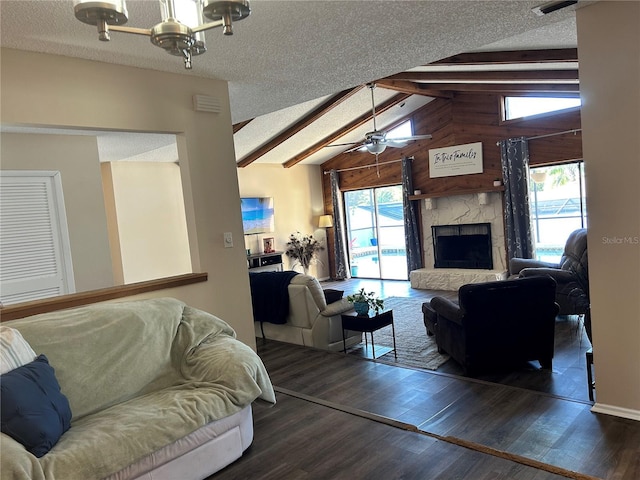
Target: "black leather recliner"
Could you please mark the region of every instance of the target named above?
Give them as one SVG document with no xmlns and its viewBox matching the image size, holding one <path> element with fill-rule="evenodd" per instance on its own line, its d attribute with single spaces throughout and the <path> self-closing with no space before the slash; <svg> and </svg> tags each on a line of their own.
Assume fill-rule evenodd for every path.
<svg viewBox="0 0 640 480">
<path fill-rule="evenodd" d="M 571 233 L 567 239 L 562 257 L 558 264 L 544 262 L 532 259 L 512 258 L 509 264 L 510 275 L 516 275 L 522 277 L 541 276 L 539 275 L 551 276 L 556 282 L 556 301 L 560 308 L 560 315 L 578 315 L 586 313 L 588 306 L 588 291 L 588 266 L 587 243 L 587 229 L 578 229 Z"/>
<path fill-rule="evenodd" d="M 556 281 L 547 276 L 527 278 L 519 278 L 502 281 L 463 285 L 458 292 L 458 304 L 443 297 L 434 297 L 429 304 L 423 304 L 424 321 L 428 331 L 435 334 L 438 348 L 441 353 L 447 353 L 463 367 L 465 374 L 471 375 L 490 370 L 501 370 L 520 365 L 527 361 L 538 360 L 543 368 L 551 370 L 554 351 L 555 318 L 559 310 L 555 300 Z"/>
</svg>

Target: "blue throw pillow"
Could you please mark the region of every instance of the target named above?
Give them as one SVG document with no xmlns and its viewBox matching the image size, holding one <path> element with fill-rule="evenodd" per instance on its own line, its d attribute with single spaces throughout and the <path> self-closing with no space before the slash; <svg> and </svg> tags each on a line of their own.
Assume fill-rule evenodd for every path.
<svg viewBox="0 0 640 480">
<path fill-rule="evenodd" d="M 42 457 L 55 445 L 64 432 L 70 428 L 71 412 L 68 400 L 61 392 L 60 386 L 55 376 L 54 370 L 49 364 L 45 355 L 39 355 L 34 361 L 10 371 L 0 376 L 0 403 L 1 431 L 24 445 L 26 449 L 37 457 Z"/>
</svg>

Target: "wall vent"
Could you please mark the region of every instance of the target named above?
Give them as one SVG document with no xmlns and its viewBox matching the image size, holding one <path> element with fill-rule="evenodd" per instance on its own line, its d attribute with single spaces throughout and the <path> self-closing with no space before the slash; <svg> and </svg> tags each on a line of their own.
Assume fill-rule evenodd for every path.
<svg viewBox="0 0 640 480">
<path fill-rule="evenodd" d="M 193 95 L 193 100 L 194 110 L 199 112 L 216 113 L 220 113 L 221 109 L 220 103 L 217 98 L 205 95 Z"/>
</svg>

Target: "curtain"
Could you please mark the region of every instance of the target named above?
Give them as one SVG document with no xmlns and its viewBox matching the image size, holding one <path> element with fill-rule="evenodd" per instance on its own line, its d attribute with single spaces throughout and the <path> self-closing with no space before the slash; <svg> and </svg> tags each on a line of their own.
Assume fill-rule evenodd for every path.
<svg viewBox="0 0 640 480">
<path fill-rule="evenodd" d="M 505 229 L 508 260 L 515 257 L 522 258 L 533 258 L 534 252 L 532 241 L 529 204 L 529 183 L 528 166 L 529 160 L 528 143 L 525 137 L 519 137 L 500 141 L 502 170 L 505 189 Z"/>
<path fill-rule="evenodd" d="M 422 268 L 423 264 L 422 254 L 420 242 L 418 211 L 414 201 L 409 200 L 409 195 L 413 193 L 412 170 L 412 158 L 402 158 L 402 188 L 404 223 L 405 233 L 406 255 L 408 273 L 414 270 Z"/>
<path fill-rule="evenodd" d="M 346 248 L 342 193 L 339 188 L 339 174 L 334 168 L 330 172 L 330 178 L 332 199 L 333 211 L 334 254 L 335 274 L 334 279 L 341 280 L 349 278 L 347 255 Z"/>
</svg>

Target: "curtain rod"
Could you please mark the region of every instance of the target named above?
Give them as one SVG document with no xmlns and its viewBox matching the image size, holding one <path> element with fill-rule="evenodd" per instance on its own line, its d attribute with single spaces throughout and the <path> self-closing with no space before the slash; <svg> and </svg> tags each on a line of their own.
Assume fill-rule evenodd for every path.
<svg viewBox="0 0 640 480">
<path fill-rule="evenodd" d="M 341 172 L 354 170 L 366 168 L 370 168 L 378 166 L 383 165 L 400 162 L 404 159 L 399 159 L 397 160 L 392 160 L 384 162 L 380 162 L 376 164 L 372 164 L 361 166 L 351 167 L 342 169 L 338 169 L 336 170 L 338 173 Z M 329 174 L 332 170 L 323 171 L 323 175 Z M 415 160 L 414 159 L 413 155 L 409 157 L 405 157 L 411 160 Z"/>
<path fill-rule="evenodd" d="M 531 140 L 538 139 L 555 136 L 573 133 L 574 134 L 575 134 L 582 131 L 582 129 L 571 129 L 573 130 L 569 130 L 558 132 L 543 135 L 528 137 L 524 139 L 528 141 Z M 496 146 L 500 146 L 500 141 L 496 142 Z"/>
<path fill-rule="evenodd" d="M 575 134 L 582 131 L 582 129 L 574 129 L 570 130 L 559 132 L 542 135 L 530 137 L 526 138 L 526 140 L 530 140 L 543 138 L 560 135 L 571 133 Z"/>
</svg>

